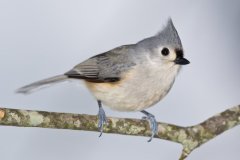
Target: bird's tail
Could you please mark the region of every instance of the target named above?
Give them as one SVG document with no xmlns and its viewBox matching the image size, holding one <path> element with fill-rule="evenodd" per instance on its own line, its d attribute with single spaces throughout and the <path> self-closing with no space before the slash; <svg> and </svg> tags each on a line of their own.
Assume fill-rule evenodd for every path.
<svg viewBox="0 0 240 160">
<path fill-rule="evenodd" d="M 17 90 L 16 89 L 16 93 L 29 94 L 40 89 L 50 86 L 57 83 L 66 81 L 68 77 L 64 75 L 59 75 L 57 76 L 56 76 L 42 80 L 38 81 L 22 87 Z"/>
</svg>

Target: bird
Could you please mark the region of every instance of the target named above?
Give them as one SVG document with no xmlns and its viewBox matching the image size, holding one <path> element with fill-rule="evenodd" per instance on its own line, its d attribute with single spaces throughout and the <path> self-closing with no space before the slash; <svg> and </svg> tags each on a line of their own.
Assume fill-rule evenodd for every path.
<svg viewBox="0 0 240 160">
<path fill-rule="evenodd" d="M 150 142 L 158 132 L 158 127 L 156 119 L 154 115 L 146 111 L 146 109 L 153 106 L 165 97 L 173 86 L 175 79 L 179 72 L 182 66 L 191 63 L 184 56 L 183 46 L 180 38 L 171 18 L 169 18 L 162 30 L 155 35 L 144 39 L 134 44 L 129 44 L 120 46 L 100 54 L 98 54 L 78 64 L 68 71 L 63 74 L 35 82 L 20 88 L 16 91 L 18 93 L 29 94 L 42 88 L 61 82 L 67 81 L 71 79 L 75 79 L 84 82 L 86 86 L 97 101 L 98 107 L 98 129 L 101 137 L 104 125 L 106 125 L 107 120 L 103 105 L 117 111 L 130 112 L 140 112 L 144 114 L 143 118 L 149 122 L 149 126 L 151 130 L 151 136 L 148 142 Z"/>
</svg>

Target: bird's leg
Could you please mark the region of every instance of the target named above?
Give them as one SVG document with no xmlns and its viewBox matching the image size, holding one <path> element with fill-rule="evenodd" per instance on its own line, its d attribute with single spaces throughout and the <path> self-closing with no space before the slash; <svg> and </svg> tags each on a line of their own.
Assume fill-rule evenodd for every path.
<svg viewBox="0 0 240 160">
<path fill-rule="evenodd" d="M 106 124 L 107 120 L 105 112 L 102 106 L 102 104 L 100 100 L 96 101 L 98 102 L 99 109 L 98 116 L 98 128 L 100 132 L 99 138 L 100 137 L 101 137 L 103 130 L 103 125 Z"/>
<path fill-rule="evenodd" d="M 150 127 L 152 134 L 149 140 L 148 141 L 148 142 L 152 142 L 151 141 L 155 135 L 156 135 L 158 131 L 158 127 L 157 122 L 154 116 L 155 115 L 153 115 L 148 112 L 144 110 L 140 111 L 147 116 L 143 117 L 144 120 L 148 120 L 150 125 Z"/>
</svg>

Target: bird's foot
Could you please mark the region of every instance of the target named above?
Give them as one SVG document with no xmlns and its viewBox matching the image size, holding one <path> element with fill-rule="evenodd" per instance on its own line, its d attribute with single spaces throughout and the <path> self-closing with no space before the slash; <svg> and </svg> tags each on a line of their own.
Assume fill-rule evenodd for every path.
<svg viewBox="0 0 240 160">
<path fill-rule="evenodd" d="M 101 107 L 99 107 L 98 118 L 98 129 L 100 133 L 99 137 L 101 137 L 103 132 L 103 128 L 104 124 L 108 123 L 107 122 L 107 120 L 105 112 L 103 108 Z"/>
<path fill-rule="evenodd" d="M 146 115 L 146 116 L 143 117 L 144 120 L 148 120 L 150 125 L 150 127 L 152 134 L 149 140 L 147 141 L 150 142 L 151 142 L 153 138 L 157 133 L 158 131 L 158 127 L 157 122 L 154 115 L 151 114 L 146 111 L 142 110 L 144 111 L 141 111 L 142 113 Z"/>
</svg>

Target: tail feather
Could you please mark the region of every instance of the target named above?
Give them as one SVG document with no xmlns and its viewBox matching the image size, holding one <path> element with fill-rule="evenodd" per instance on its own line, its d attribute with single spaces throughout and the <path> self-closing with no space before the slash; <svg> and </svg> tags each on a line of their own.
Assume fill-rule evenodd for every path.
<svg viewBox="0 0 240 160">
<path fill-rule="evenodd" d="M 42 80 L 38 81 L 22 87 L 17 90 L 16 89 L 16 93 L 27 94 L 29 94 L 40 89 L 50 86 L 57 83 L 62 82 L 67 80 L 67 76 L 63 75 L 59 75 L 57 76 L 56 76 Z"/>
</svg>

